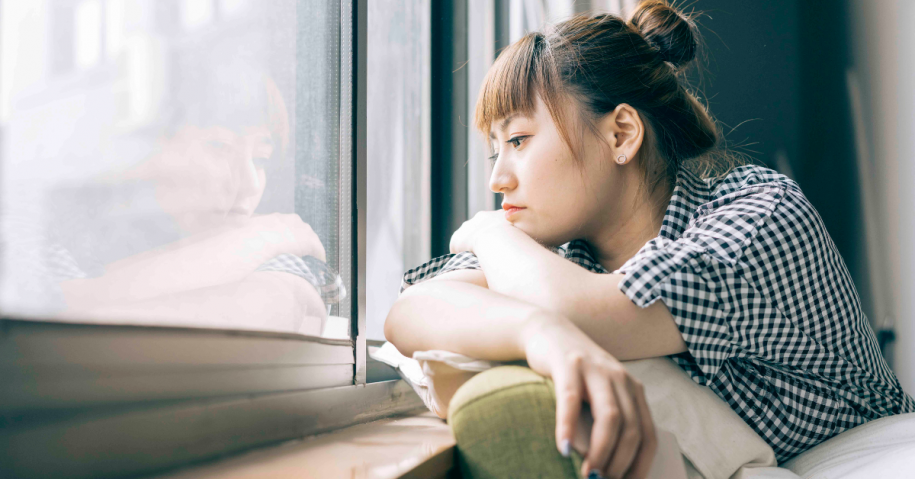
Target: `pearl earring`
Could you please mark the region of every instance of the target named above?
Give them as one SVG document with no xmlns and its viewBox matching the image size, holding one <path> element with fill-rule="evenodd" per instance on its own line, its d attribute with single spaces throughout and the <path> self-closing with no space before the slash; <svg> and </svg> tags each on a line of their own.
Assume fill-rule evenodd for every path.
<svg viewBox="0 0 915 479">
<path fill-rule="evenodd" d="M 622 164 L 626 162 L 628 158 L 624 154 L 617 157 L 616 161 L 618 164 Z"/>
</svg>

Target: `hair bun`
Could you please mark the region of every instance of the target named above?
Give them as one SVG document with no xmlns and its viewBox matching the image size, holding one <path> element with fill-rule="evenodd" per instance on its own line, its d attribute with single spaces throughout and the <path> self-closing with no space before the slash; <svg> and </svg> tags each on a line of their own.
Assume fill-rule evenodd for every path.
<svg viewBox="0 0 915 479">
<path fill-rule="evenodd" d="M 644 0 L 636 7 L 631 16 L 630 23 L 639 31 L 649 44 L 657 48 L 661 59 L 678 67 L 686 64 L 695 58 L 698 46 L 695 25 L 690 19 L 671 6 L 664 0 Z"/>
</svg>

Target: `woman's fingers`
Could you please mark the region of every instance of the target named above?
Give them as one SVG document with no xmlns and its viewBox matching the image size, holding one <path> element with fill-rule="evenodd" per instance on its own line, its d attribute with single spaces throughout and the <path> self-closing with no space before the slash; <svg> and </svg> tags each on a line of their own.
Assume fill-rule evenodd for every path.
<svg viewBox="0 0 915 479">
<path fill-rule="evenodd" d="M 638 397 L 643 396 L 641 391 L 624 371 L 622 374 L 616 374 L 613 379 L 613 387 L 623 418 L 623 425 L 620 432 L 618 444 L 612 453 L 608 466 L 604 469 L 606 477 L 615 478 L 621 478 L 631 467 L 641 446 L 643 435 L 643 426 L 641 416 L 641 412 L 638 407 Z"/>
<path fill-rule="evenodd" d="M 531 368 L 541 374 L 552 376 L 556 390 L 557 423 L 556 440 L 562 453 L 564 440 L 572 441 L 584 400 L 588 401 L 594 421 L 590 433 L 590 443 L 582 464 L 582 476 L 588 476 L 591 471 L 612 477 L 644 477 L 650 467 L 656 447 L 653 425 L 641 385 L 633 379 L 617 360 L 591 341 L 573 323 L 561 317 L 548 321 L 531 323 L 523 335 L 525 355 Z"/>
<path fill-rule="evenodd" d="M 553 375 L 557 407 L 556 442 L 560 452 L 564 456 L 569 456 L 571 445 L 579 415 L 581 411 L 582 392 L 581 371 L 582 356 L 578 354 L 572 354 L 566 359 L 567 363 L 558 374 Z"/>
<path fill-rule="evenodd" d="M 309 224 L 302 221 L 298 215 L 289 214 L 287 218 L 290 222 L 296 239 L 297 245 L 301 250 L 303 255 L 310 255 L 326 263 L 326 254 L 325 249 L 318 236 Z"/>
<path fill-rule="evenodd" d="M 648 476 L 658 445 L 655 427 L 651 418 L 650 411 L 644 393 L 642 386 L 639 382 L 634 381 L 638 394 L 636 398 L 636 404 L 641 422 L 642 438 L 641 445 L 634 462 L 626 476 L 627 479 L 642 479 Z"/>
<path fill-rule="evenodd" d="M 605 471 L 614 450 L 618 445 L 619 433 L 624 420 L 607 373 L 606 369 L 593 369 L 585 374 L 586 381 L 585 386 L 594 419 L 589 449 L 582 465 L 582 474 L 586 477 L 592 469 L 600 472 Z"/>
</svg>

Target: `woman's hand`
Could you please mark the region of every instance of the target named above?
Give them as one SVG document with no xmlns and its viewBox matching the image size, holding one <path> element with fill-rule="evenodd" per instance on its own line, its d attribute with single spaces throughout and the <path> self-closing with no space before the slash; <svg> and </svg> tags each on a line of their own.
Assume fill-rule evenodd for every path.
<svg viewBox="0 0 915 479">
<path fill-rule="evenodd" d="M 232 225 L 210 239 L 211 246 L 207 249 L 221 258 L 243 259 L 247 267 L 255 267 L 281 254 L 290 254 L 301 257 L 310 255 L 326 263 L 326 252 L 319 238 L 310 225 L 306 223 L 296 214 L 273 213 L 234 220 Z"/>
<path fill-rule="evenodd" d="M 275 213 L 252 217 L 246 227 L 250 231 L 257 234 L 266 241 L 271 250 L 270 258 L 285 253 L 292 254 L 296 256 L 312 256 L 326 263 L 326 252 L 319 238 L 310 225 L 306 223 L 296 214 L 286 214 Z"/>
<path fill-rule="evenodd" d="M 450 253 L 454 254 L 466 251 L 473 252 L 474 243 L 482 232 L 494 228 L 511 228 L 515 227 L 507 220 L 506 221 L 504 212 L 500 210 L 494 211 L 483 211 L 476 213 L 472 219 L 465 221 L 459 229 L 452 235 L 450 243 Z"/>
<path fill-rule="evenodd" d="M 554 383 L 557 403 L 557 420 L 556 439 L 562 453 L 566 456 L 572 443 L 583 400 L 589 403 L 594 420 L 589 451 L 580 451 L 585 456 L 582 466 L 582 475 L 586 477 L 594 469 L 607 478 L 644 478 L 648 474 L 657 446 L 654 426 L 641 384 L 629 375 L 621 363 L 595 343 L 571 322 L 557 315 L 545 314 L 528 323 L 522 332 L 522 341 L 529 366 L 542 375 L 551 377 Z"/>
</svg>

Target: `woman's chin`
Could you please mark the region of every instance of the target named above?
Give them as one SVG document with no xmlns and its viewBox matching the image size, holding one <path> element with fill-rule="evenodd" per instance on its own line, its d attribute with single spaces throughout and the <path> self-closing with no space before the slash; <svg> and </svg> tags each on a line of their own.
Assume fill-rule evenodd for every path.
<svg viewBox="0 0 915 479">
<path fill-rule="evenodd" d="M 558 234 L 555 232 L 545 232 L 541 230 L 530 231 L 526 231 L 522 228 L 518 228 L 523 230 L 529 236 L 543 246 L 549 248 L 557 248 L 573 240 L 579 238 L 568 234 Z"/>
</svg>

